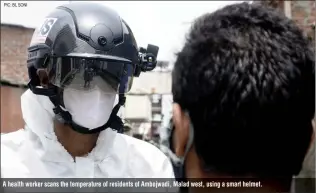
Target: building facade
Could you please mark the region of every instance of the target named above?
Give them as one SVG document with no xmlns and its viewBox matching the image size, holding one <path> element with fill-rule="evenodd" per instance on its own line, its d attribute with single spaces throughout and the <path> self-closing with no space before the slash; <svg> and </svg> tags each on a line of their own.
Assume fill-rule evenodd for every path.
<svg viewBox="0 0 316 193">
<path fill-rule="evenodd" d="M 21 26 L 17 25 L 5 24 L 1 24 L 1 132 L 4 133 L 13 131 L 24 127 L 24 122 L 22 118 L 20 102 L 20 97 L 22 93 L 26 90 L 25 86 L 28 80 L 27 70 L 26 66 L 27 54 L 27 49 L 29 45 L 34 29 Z"/>
</svg>

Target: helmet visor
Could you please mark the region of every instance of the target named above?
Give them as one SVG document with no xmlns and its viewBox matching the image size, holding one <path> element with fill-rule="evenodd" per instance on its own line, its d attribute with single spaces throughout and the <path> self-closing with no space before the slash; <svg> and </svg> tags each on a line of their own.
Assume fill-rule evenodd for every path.
<svg viewBox="0 0 316 193">
<path fill-rule="evenodd" d="M 103 57 L 99 55 L 89 55 L 89 57 L 81 55 L 73 55 L 75 54 L 62 57 L 55 57 L 50 60 L 48 68 L 49 74 L 50 83 L 56 86 L 64 89 L 66 88 L 70 88 L 78 90 L 89 90 L 93 89 L 97 87 L 105 92 L 110 93 L 115 93 L 122 94 L 128 92 L 130 89 L 132 84 L 134 71 L 134 66 L 130 61 L 123 58 L 110 57 L 106 56 Z"/>
</svg>

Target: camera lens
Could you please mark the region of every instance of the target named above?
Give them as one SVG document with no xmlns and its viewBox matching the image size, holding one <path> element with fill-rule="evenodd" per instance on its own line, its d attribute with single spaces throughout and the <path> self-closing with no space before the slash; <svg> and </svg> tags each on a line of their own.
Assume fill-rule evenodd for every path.
<svg viewBox="0 0 316 193">
<path fill-rule="evenodd" d="M 99 45 L 104 46 L 107 44 L 107 41 L 105 37 L 102 36 L 98 38 L 98 41 Z"/>
</svg>

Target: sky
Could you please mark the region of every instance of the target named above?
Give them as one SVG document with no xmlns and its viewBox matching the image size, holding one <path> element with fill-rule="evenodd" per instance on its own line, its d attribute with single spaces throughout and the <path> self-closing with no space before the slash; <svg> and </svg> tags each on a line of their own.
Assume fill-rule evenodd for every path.
<svg viewBox="0 0 316 193">
<path fill-rule="evenodd" d="M 191 22 L 196 18 L 207 12 L 212 12 L 226 5 L 235 3 L 239 1 L 95 1 L 93 2 L 107 6 L 117 11 L 120 15 L 128 24 L 132 30 L 136 39 L 138 46 L 147 47 L 147 44 L 153 44 L 159 46 L 158 60 L 165 60 L 170 62 L 174 62 L 175 54 L 182 48 L 186 33 L 188 32 Z M 1 23 L 19 24 L 28 27 L 37 27 L 42 24 L 43 20 L 54 8 L 63 4 L 72 3 L 76 1 L 1 1 Z M 5 7 L 3 3 L 27 3 L 27 7 Z"/>
</svg>

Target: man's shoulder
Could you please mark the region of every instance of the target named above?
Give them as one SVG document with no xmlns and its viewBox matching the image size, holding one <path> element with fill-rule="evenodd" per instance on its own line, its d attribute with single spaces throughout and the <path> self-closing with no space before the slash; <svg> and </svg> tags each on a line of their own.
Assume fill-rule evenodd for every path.
<svg viewBox="0 0 316 193">
<path fill-rule="evenodd" d="M 21 129 L 16 131 L 8 133 L 2 133 L 1 136 L 1 155 L 5 156 L 7 158 L 14 155 L 14 154 L 18 152 L 24 140 L 25 132 L 23 129 Z M 2 158 L 1 160 L 3 160 Z"/>
<path fill-rule="evenodd" d="M 19 177 L 20 173 L 22 175 L 21 171 L 24 171 L 23 167 L 21 163 L 20 154 L 21 150 L 22 152 L 21 147 L 23 143 L 25 134 L 23 129 L 21 129 L 16 131 L 8 133 L 1 134 L 1 177 L 16 177 L 17 173 Z"/>
<path fill-rule="evenodd" d="M 132 137 L 131 137 L 127 135 L 121 134 L 121 136 L 125 139 L 128 144 L 130 148 L 130 150 L 139 151 L 145 154 L 146 155 L 155 155 L 156 157 L 160 157 L 163 159 L 167 158 L 164 153 L 160 151 L 157 147 L 149 143 L 139 139 Z"/>
<path fill-rule="evenodd" d="M 20 129 L 18 130 L 13 132 L 7 133 L 1 133 L 1 147 L 4 146 L 18 146 L 23 142 L 25 135 L 25 131 L 24 129 Z"/>
<path fill-rule="evenodd" d="M 147 142 L 131 137 L 126 135 L 120 134 L 120 135 L 124 140 L 127 144 L 126 145 L 127 149 L 125 150 L 128 152 L 129 158 L 129 163 L 132 167 L 137 168 L 140 166 L 139 163 L 143 163 L 141 164 L 142 166 L 138 169 L 143 170 L 145 169 L 143 168 L 147 168 L 146 172 L 151 173 L 152 173 L 152 177 L 169 178 L 173 178 L 173 172 L 171 163 L 167 156 L 159 149 L 153 145 Z M 152 170 L 152 172 L 148 171 L 148 170 Z"/>
</svg>

